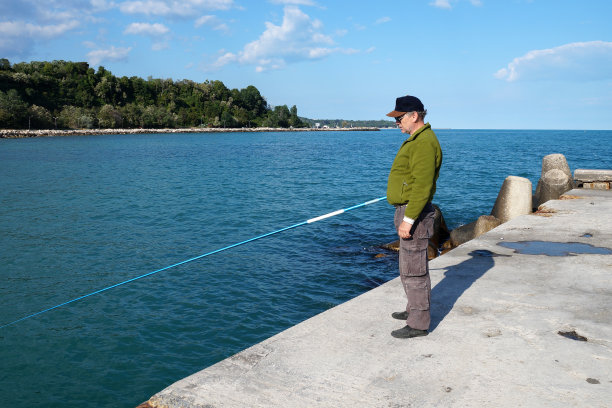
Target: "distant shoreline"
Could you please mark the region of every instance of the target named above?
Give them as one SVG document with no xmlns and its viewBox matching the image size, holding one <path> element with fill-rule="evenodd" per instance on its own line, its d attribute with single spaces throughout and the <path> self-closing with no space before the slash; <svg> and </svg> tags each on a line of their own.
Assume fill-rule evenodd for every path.
<svg viewBox="0 0 612 408">
<path fill-rule="evenodd" d="M 164 134 L 187 133 L 225 133 L 248 132 L 292 132 L 315 131 L 379 131 L 380 129 L 376 127 L 331 128 L 277 128 L 260 127 L 256 128 L 202 128 L 150 129 L 99 129 L 47 130 L 22 130 L 0 129 L 0 138 L 19 138 L 42 137 L 67 136 L 101 135 L 118 134 Z"/>
</svg>

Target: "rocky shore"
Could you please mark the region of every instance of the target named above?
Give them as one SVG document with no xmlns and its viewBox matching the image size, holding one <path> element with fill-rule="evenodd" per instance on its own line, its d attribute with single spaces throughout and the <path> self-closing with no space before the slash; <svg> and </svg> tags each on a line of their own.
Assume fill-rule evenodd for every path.
<svg viewBox="0 0 612 408">
<path fill-rule="evenodd" d="M 380 128 L 372 127 L 332 128 L 270 128 L 266 127 L 248 128 L 203 128 L 197 127 L 195 128 L 155 129 L 84 129 L 62 130 L 22 130 L 0 129 L 0 138 L 18 138 L 41 137 L 88 135 L 123 134 L 164 134 L 187 133 L 221 133 L 244 132 L 293 132 L 316 131 L 378 131 Z"/>
</svg>

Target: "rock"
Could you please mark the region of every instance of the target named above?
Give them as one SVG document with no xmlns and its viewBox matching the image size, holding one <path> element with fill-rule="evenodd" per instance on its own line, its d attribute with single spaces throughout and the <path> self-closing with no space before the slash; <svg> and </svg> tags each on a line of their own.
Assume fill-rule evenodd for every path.
<svg viewBox="0 0 612 408">
<path fill-rule="evenodd" d="M 429 260 L 433 259 L 437 257 L 439 252 L 437 247 L 430 241 L 427 250 L 428 258 Z M 399 240 L 395 241 L 387 244 L 381 245 L 382 248 L 393 251 L 399 251 Z M 374 257 L 377 258 L 384 256 L 385 255 L 379 254 Z"/>
<path fill-rule="evenodd" d="M 572 189 L 574 185 L 572 174 L 566 160 L 565 156 L 561 154 L 551 154 L 544 157 L 542 163 L 542 173 L 537 185 L 533 200 L 532 208 L 536 208 L 547 201 L 554 199 L 558 199 L 563 193 Z"/>
<path fill-rule="evenodd" d="M 473 222 L 459 227 L 450 232 L 450 248 L 454 248 L 487 232 L 500 225 L 502 222 L 494 216 L 488 215 L 483 215 Z"/>
<path fill-rule="evenodd" d="M 434 229 L 433 234 L 429 241 L 428 252 L 428 259 L 432 259 L 438 256 L 442 244 L 447 241 L 450 235 L 441 210 L 438 206 L 434 204 L 435 213 L 434 218 Z M 399 251 L 399 240 L 380 246 L 383 248 L 394 251 Z"/>
<path fill-rule="evenodd" d="M 381 245 L 382 248 L 393 251 L 399 251 L 399 240 L 398 240 L 390 243 Z"/>
<path fill-rule="evenodd" d="M 428 261 L 429 260 L 431 260 L 435 258 L 439 255 L 439 251 L 437 246 L 436 248 L 430 240 L 427 250 Z"/>
<path fill-rule="evenodd" d="M 496 200 L 491 215 L 498 219 L 503 223 L 508 221 L 520 215 L 529 214 L 532 212 L 532 183 L 526 178 L 514 176 L 508 176 L 504 181 Z"/>
<path fill-rule="evenodd" d="M 381 129 L 374 127 L 332 128 L 327 129 L 307 128 L 270 128 L 266 127 L 252 128 L 219 128 L 193 127 L 191 128 L 151 129 L 134 128 L 126 129 L 78 129 L 58 130 L 54 129 L 44 130 L 0 129 L 0 138 L 17 138 L 36 137 L 55 136 L 78 135 L 128 134 L 153 134 L 166 133 L 170 134 L 179 133 L 203 133 L 234 132 L 272 132 L 321 131 L 378 131 Z"/>
<path fill-rule="evenodd" d="M 449 239 L 450 235 L 448 228 L 446 224 L 441 210 L 438 206 L 434 204 L 435 212 L 434 225 L 434 229 L 433 234 L 430 240 L 430 246 L 433 246 L 436 250 L 441 247 L 442 244 Z"/>
</svg>

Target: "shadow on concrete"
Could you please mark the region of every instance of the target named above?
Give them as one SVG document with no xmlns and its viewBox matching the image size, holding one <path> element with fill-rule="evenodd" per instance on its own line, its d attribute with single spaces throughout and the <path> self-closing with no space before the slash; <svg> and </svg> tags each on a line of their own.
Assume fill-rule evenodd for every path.
<svg viewBox="0 0 612 408">
<path fill-rule="evenodd" d="M 468 254 L 470 258 L 456 265 L 449 267 L 444 274 L 444 278 L 432 289 L 431 298 L 432 298 L 430 331 L 434 331 L 438 325 L 451 310 L 458 299 L 472 284 L 494 266 L 494 257 L 506 256 L 510 255 L 502 255 L 486 250 L 474 250 Z"/>
</svg>

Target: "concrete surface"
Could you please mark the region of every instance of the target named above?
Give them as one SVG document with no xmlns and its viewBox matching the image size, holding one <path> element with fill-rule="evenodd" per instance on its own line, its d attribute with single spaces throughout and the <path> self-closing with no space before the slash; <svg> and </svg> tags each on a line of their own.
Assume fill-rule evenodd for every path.
<svg viewBox="0 0 612 408">
<path fill-rule="evenodd" d="M 391 312 L 404 310 L 405 300 L 400 281 L 396 279 L 306 321 L 168 387 L 151 398 L 147 405 L 153 407 L 567 407 L 611 407 L 612 398 L 612 191 L 574 189 L 563 196 L 573 198 L 546 202 L 537 215 L 522 215 L 430 262 L 432 282 L 432 327 L 429 336 L 411 339 L 394 339 L 389 333 L 405 324 L 390 317 Z M 562 336 L 559 332 L 574 332 L 588 341 L 576 340 Z M 519 253 L 514 248 L 524 253 L 534 248 L 560 256 Z"/>
<path fill-rule="evenodd" d="M 612 181 L 612 170 L 583 169 L 576 169 L 574 173 L 574 178 L 578 181 L 586 182 L 607 181 Z"/>
<path fill-rule="evenodd" d="M 605 190 L 610 190 L 612 186 L 612 170 L 603 170 L 581 169 L 577 169 L 575 172 L 575 179 L 578 185 L 580 185 L 584 188 L 596 189 Z"/>
</svg>

